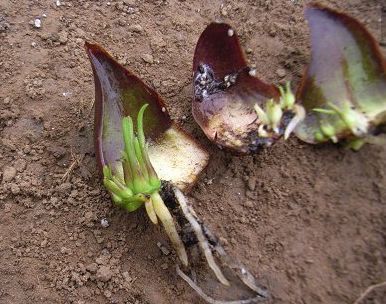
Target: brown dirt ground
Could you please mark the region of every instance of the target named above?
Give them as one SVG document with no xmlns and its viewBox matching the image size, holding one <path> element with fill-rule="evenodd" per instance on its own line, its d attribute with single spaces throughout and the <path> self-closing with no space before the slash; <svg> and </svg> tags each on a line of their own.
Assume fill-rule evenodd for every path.
<svg viewBox="0 0 386 304">
<path fill-rule="evenodd" d="M 309 57 L 308 29 L 303 18 L 304 1 L 273 0 L 261 1 L 176 1 L 65 1 L 57 8 L 54 0 L 30 1 L 0 0 L 0 166 L 3 177 L 0 187 L 0 303 L 14 304 L 29 303 L 202 303 L 191 289 L 174 273 L 175 255 L 164 255 L 157 246 L 158 241 L 170 248 L 161 230 L 150 224 L 142 211 L 130 215 L 113 206 L 98 180 L 92 142 L 92 106 L 94 90 L 91 68 L 83 47 L 85 40 L 100 43 L 126 66 L 139 75 L 164 97 L 172 116 L 208 148 L 212 156 L 211 162 L 191 194 L 196 211 L 222 240 L 228 252 L 245 263 L 272 293 L 272 303 L 352 303 L 367 286 L 386 280 L 386 147 L 366 145 L 358 154 L 333 145 L 315 147 L 304 144 L 293 138 L 257 155 L 244 157 L 234 156 L 218 149 L 207 140 L 194 122 L 190 111 L 193 50 L 200 33 L 211 20 L 228 21 L 238 32 L 250 63 L 256 65 L 259 77 L 269 82 L 280 83 L 290 79 L 296 84 Z M 323 1 L 358 18 L 380 39 L 380 5 L 377 0 Z M 376 291 L 362 303 L 386 303 L 386 292 Z M 36 29 L 30 23 L 36 17 L 42 17 L 42 28 Z M 105 216 L 111 227 L 102 228 L 99 221 Z M 145 54 L 153 56 L 153 63 L 146 63 L 142 57 L 150 61 Z M 62 178 L 72 164 L 72 171 Z"/>
</svg>

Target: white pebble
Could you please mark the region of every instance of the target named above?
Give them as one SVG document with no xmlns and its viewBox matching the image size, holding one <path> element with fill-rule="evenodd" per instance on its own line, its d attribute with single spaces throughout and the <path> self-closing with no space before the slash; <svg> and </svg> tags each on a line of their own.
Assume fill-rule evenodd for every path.
<svg viewBox="0 0 386 304">
<path fill-rule="evenodd" d="M 109 223 L 107 219 L 106 218 L 102 218 L 101 221 L 101 225 L 104 229 L 105 228 L 109 227 Z"/>
<path fill-rule="evenodd" d="M 37 17 L 34 21 L 34 27 L 37 28 L 41 28 L 41 20 L 38 18 Z"/>
<path fill-rule="evenodd" d="M 232 29 L 228 29 L 228 32 L 227 33 L 229 37 L 232 37 L 234 34 L 234 30 Z"/>
<path fill-rule="evenodd" d="M 249 71 L 249 75 L 255 77 L 256 75 L 256 70 L 254 69 L 250 69 Z"/>
<path fill-rule="evenodd" d="M 60 0 L 57 0 L 56 2 L 56 6 L 58 6 L 58 8 L 61 4 Z"/>
</svg>

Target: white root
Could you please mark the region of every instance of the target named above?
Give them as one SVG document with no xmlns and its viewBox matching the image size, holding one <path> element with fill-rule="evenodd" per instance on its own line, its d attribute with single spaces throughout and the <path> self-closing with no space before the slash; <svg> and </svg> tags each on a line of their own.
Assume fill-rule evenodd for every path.
<svg viewBox="0 0 386 304">
<path fill-rule="evenodd" d="M 258 286 L 254 277 L 247 269 L 246 267 L 239 262 L 233 260 L 225 251 L 221 245 L 217 244 L 213 249 L 218 253 L 219 257 L 223 264 L 224 264 L 234 271 L 243 283 L 260 296 L 264 298 L 268 297 L 267 291 L 263 289 Z M 206 231 L 210 239 L 211 235 L 210 231 Z"/>
<path fill-rule="evenodd" d="M 202 230 L 201 226 L 193 215 L 188 205 L 185 197 L 181 191 L 177 187 L 173 187 L 177 202 L 178 202 L 185 217 L 189 222 L 199 242 L 199 245 L 204 254 L 209 266 L 213 271 L 220 282 L 226 286 L 230 286 L 230 284 L 223 274 L 221 270 L 215 261 L 207 240 Z"/>
<path fill-rule="evenodd" d="M 366 298 L 368 294 L 372 292 L 375 289 L 386 286 L 386 281 L 381 283 L 380 283 L 369 286 L 360 296 L 353 304 L 360 304 L 360 302 Z"/>
<path fill-rule="evenodd" d="M 370 144 L 382 146 L 380 145 L 386 145 L 386 138 L 385 134 L 381 134 L 376 136 L 372 135 L 368 135 L 364 138 L 363 138 L 365 142 Z"/>
<path fill-rule="evenodd" d="M 153 224 L 157 225 L 158 223 L 157 215 L 156 214 L 154 210 L 152 199 L 151 198 L 145 202 L 145 208 L 148 215 L 150 219 L 153 223 Z"/>
<path fill-rule="evenodd" d="M 207 303 L 212 304 L 246 304 L 257 303 L 257 302 L 262 300 L 263 299 L 261 296 L 257 296 L 253 298 L 242 300 L 226 301 L 220 300 L 216 300 L 204 293 L 202 289 L 182 271 L 181 270 L 177 264 L 176 266 L 176 270 L 178 275 L 185 281 L 189 284 L 192 289 L 196 291 L 199 296 L 204 299 Z"/>
<path fill-rule="evenodd" d="M 259 299 L 268 297 L 267 291 L 259 287 L 253 275 L 249 272 L 245 266 L 240 263 L 235 261 L 228 255 L 220 244 L 216 243 L 215 238 L 211 232 L 206 227 L 204 233 L 203 229 L 196 219 L 197 217 L 193 209 L 188 205 L 186 197 L 183 194 L 178 188 L 174 187 L 174 192 L 177 200 L 185 217 L 189 222 L 195 233 L 201 247 L 207 259 L 208 263 L 213 271 L 212 265 L 217 269 L 222 276 L 221 270 L 215 262 L 211 248 L 209 246 L 208 239 L 213 240 L 216 244 L 213 249 L 217 252 L 218 256 L 222 263 L 234 271 L 243 283 L 258 294 Z M 200 294 L 193 286 L 192 287 Z M 213 302 L 216 303 L 223 303 L 221 302 Z M 215 271 L 216 276 L 219 277 Z M 214 264 L 211 264 L 212 260 Z"/>
<path fill-rule="evenodd" d="M 160 220 L 174 247 L 180 259 L 184 266 L 188 266 L 188 259 L 186 251 L 183 243 L 176 229 L 173 218 L 168 209 L 165 205 L 163 201 L 158 192 L 156 192 L 151 195 L 154 211 Z"/>
<path fill-rule="evenodd" d="M 284 139 L 287 140 L 298 124 L 303 120 L 304 120 L 306 114 L 303 106 L 296 104 L 293 107 L 293 111 L 295 114 L 295 115 L 287 126 L 285 131 L 284 134 Z"/>
</svg>

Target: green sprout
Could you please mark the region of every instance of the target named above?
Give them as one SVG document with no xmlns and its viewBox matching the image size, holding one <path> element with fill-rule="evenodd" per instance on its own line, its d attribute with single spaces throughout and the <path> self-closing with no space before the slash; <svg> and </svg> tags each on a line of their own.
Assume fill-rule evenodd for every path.
<svg viewBox="0 0 386 304">
<path fill-rule="evenodd" d="M 108 165 L 104 165 L 103 172 L 104 177 L 103 182 L 106 188 L 110 193 L 115 204 L 131 212 L 136 210 L 144 205 L 147 213 L 150 219 L 154 224 L 158 224 L 159 219 L 175 248 L 180 259 L 185 266 L 189 265 L 185 248 L 179 236 L 172 216 L 162 199 L 159 193 L 161 186 L 161 182 L 156 173 L 150 161 L 148 153 L 148 148 L 145 139 L 143 128 L 143 119 L 144 113 L 148 105 L 146 104 L 140 109 L 137 119 L 137 135 L 135 137 L 133 121 L 130 116 L 122 118 L 122 129 L 124 145 L 124 150 L 122 154 L 123 179 L 117 175 L 113 174 L 111 169 Z"/>
<path fill-rule="evenodd" d="M 359 139 L 367 134 L 369 126 L 369 121 L 367 117 L 362 113 L 358 111 L 351 107 L 349 102 L 345 102 L 341 108 L 331 103 L 327 104 L 329 108 L 314 108 L 313 111 L 319 113 L 327 115 L 334 115 L 338 118 L 339 122 L 349 129 L 354 136 Z M 315 133 L 315 139 L 320 142 L 324 141 L 326 139 L 331 139 L 335 144 L 338 140 L 336 136 L 337 128 L 329 124 L 324 123 L 320 125 L 320 130 Z M 353 149 L 359 149 L 363 144 L 363 140 L 353 140 Z"/>
<path fill-rule="evenodd" d="M 275 101 L 274 99 L 270 99 L 266 102 L 265 106 L 265 110 L 256 103 L 254 107 L 259 120 L 260 126 L 258 130 L 258 135 L 262 137 L 267 137 L 271 136 L 272 131 L 275 134 L 281 134 L 280 126 L 282 122 L 283 114 L 286 112 L 292 112 L 294 115 L 290 122 L 285 126 L 284 134 L 284 138 L 287 139 L 292 132 L 299 123 L 303 120 L 305 116 L 305 112 L 303 107 L 295 103 L 295 97 L 292 91 L 290 86 L 290 82 L 287 82 L 285 87 L 280 86 L 278 87 L 280 94 L 280 101 Z"/>
</svg>

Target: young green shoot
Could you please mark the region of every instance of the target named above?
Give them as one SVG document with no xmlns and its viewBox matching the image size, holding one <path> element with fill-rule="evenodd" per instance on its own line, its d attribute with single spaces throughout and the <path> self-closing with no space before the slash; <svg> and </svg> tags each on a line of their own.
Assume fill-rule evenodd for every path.
<svg viewBox="0 0 386 304">
<path fill-rule="evenodd" d="M 176 251 L 182 263 L 186 266 L 188 265 L 188 260 L 185 248 L 179 236 L 172 216 L 159 194 L 161 183 L 150 161 L 148 154 L 148 148 L 145 139 L 143 128 L 143 119 L 144 113 L 148 105 L 146 104 L 140 109 L 137 119 L 137 134 L 134 133 L 134 126 L 132 118 L 130 116 L 122 118 L 122 129 L 124 145 L 124 149 L 122 152 L 122 165 L 124 173 L 124 177 L 123 181 L 118 175 L 113 175 L 111 168 L 107 165 L 104 166 L 103 171 L 104 178 L 103 181 L 106 188 L 110 193 L 114 202 L 119 206 L 131 212 L 136 210 L 144 205 L 147 213 L 151 221 L 155 224 L 160 220 Z"/>
<path fill-rule="evenodd" d="M 284 134 L 284 138 L 287 139 L 299 123 L 303 120 L 305 116 L 305 112 L 303 107 L 295 103 L 295 97 L 291 90 L 289 81 L 284 87 L 278 86 L 280 94 L 280 100 L 278 101 L 271 99 L 268 100 L 265 105 L 265 109 L 261 108 L 258 104 L 255 104 L 254 108 L 258 117 L 259 122 L 260 126 L 258 130 L 258 135 L 261 137 L 268 137 L 272 132 L 275 134 L 280 135 L 281 131 L 282 120 L 285 113 L 291 113 L 293 116 L 289 122 L 285 127 Z"/>
</svg>

